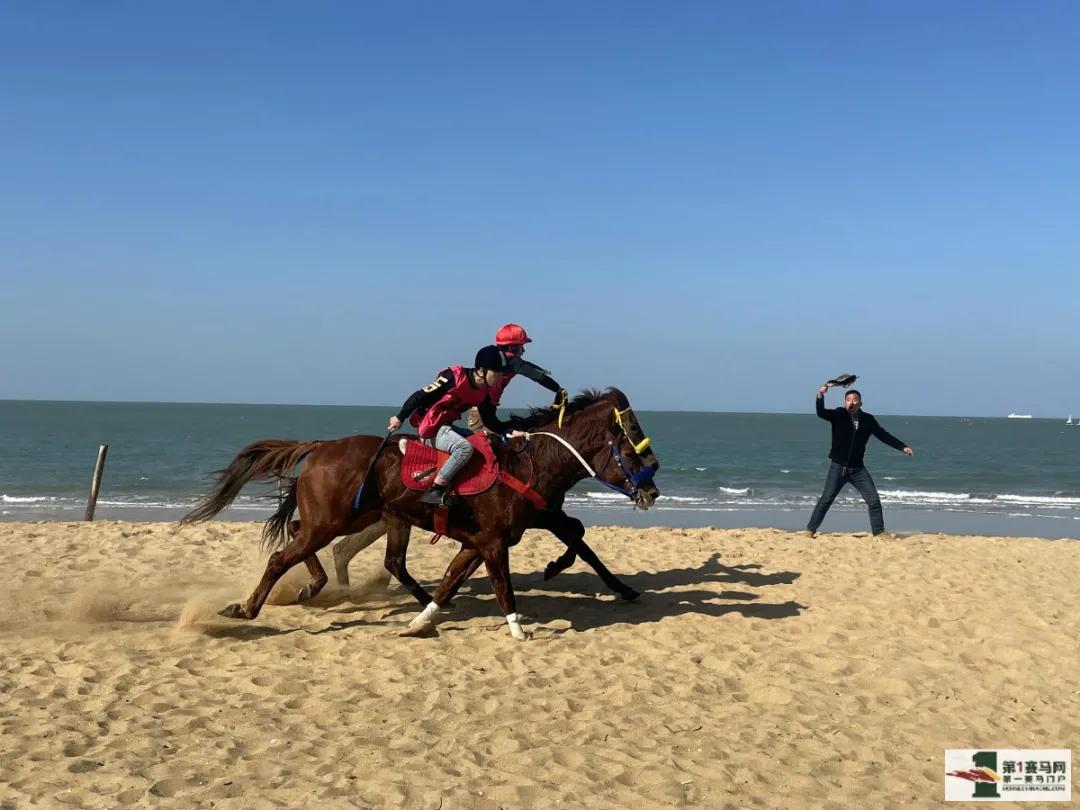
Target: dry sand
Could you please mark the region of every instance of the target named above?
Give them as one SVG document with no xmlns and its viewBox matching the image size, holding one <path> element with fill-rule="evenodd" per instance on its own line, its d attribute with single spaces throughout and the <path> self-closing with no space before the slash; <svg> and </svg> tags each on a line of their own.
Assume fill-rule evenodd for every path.
<svg viewBox="0 0 1080 810">
<path fill-rule="evenodd" d="M 306 572 L 295 569 L 256 622 L 219 619 L 215 609 L 246 595 L 263 570 L 255 524 L 208 523 L 171 536 L 168 524 L 102 523 L 0 524 L 4 591 L 0 608 L 0 807 L 414 807 L 418 808 L 577 807 L 929 807 L 943 804 L 943 748 L 1071 748 L 1080 753 L 1080 660 L 1076 619 L 1080 589 L 1080 542 L 925 535 L 882 541 L 859 535 L 802 536 L 770 530 L 590 529 L 587 539 L 616 572 L 645 594 L 636 605 L 616 601 L 581 563 L 552 582 L 542 581 L 543 565 L 562 550 L 552 537 L 530 532 L 510 557 L 529 642 L 513 642 L 484 578 L 470 581 L 432 639 L 405 639 L 393 633 L 417 611 L 409 596 L 377 586 L 382 542 L 353 561 L 354 588 L 329 590 L 312 605 L 287 604 Z M 434 581 L 458 546 L 449 540 L 432 547 L 416 536 L 409 562 L 421 581 Z"/>
</svg>

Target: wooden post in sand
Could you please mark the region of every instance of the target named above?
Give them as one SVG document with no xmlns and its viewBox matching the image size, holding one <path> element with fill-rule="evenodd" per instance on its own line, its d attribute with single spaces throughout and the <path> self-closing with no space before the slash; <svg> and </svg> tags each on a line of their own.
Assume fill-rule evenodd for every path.
<svg viewBox="0 0 1080 810">
<path fill-rule="evenodd" d="M 101 444 L 99 450 L 95 467 L 92 479 L 90 492 L 84 518 L 85 522 L 93 520 L 108 448 L 108 444 Z"/>
</svg>

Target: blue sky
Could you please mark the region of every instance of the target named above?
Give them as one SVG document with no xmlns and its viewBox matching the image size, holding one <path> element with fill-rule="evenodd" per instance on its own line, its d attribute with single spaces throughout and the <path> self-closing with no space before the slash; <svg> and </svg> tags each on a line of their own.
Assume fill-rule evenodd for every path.
<svg viewBox="0 0 1080 810">
<path fill-rule="evenodd" d="M 1080 412 L 1080 61 L 1080 8 L 1068 3 L 456 3 L 452 4 L 29 2 L 0 5 L 0 398 L 397 404 L 449 362 L 466 363 L 503 321 L 522 322 L 537 339 L 529 354 L 570 388 L 618 384 L 639 408 L 790 411 L 808 409 L 819 381 L 846 370 L 860 373 L 868 409 L 886 413 L 1003 414 L 1015 409 L 1053 417 Z M 509 404 L 543 401 L 547 393 L 523 380 L 510 389 Z"/>
</svg>

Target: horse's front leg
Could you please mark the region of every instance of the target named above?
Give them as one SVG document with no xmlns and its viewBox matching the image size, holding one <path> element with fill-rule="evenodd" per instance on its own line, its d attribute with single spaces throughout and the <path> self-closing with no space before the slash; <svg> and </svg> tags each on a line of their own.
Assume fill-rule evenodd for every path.
<svg viewBox="0 0 1080 810">
<path fill-rule="evenodd" d="M 528 637 L 521 627 L 516 610 L 516 599 L 510 575 L 508 542 L 503 537 L 478 544 L 495 593 L 496 599 L 506 618 L 512 637 L 517 640 L 524 640 Z"/>
<path fill-rule="evenodd" d="M 542 510 L 537 513 L 533 526 L 548 530 L 567 546 L 566 552 L 554 561 L 550 562 L 545 569 L 544 579 L 548 580 L 570 567 L 578 556 L 594 569 L 608 588 L 618 594 L 626 601 L 633 601 L 639 597 L 640 593 L 620 581 L 604 564 L 584 540 L 585 530 L 581 522 L 560 510 Z"/>
<path fill-rule="evenodd" d="M 475 548 L 463 546 L 451 562 L 443 576 L 435 595 L 422 612 L 417 615 L 400 635 L 405 636 L 421 636 L 430 634 L 434 628 L 435 618 L 438 612 L 447 605 L 465 580 L 478 568 L 483 559 Z"/>
</svg>

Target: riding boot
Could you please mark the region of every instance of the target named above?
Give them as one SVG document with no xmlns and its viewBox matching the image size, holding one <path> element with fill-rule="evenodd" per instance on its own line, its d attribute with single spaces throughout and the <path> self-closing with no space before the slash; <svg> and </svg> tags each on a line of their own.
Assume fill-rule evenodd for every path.
<svg viewBox="0 0 1080 810">
<path fill-rule="evenodd" d="M 424 504 L 437 506 L 444 504 L 447 487 L 444 485 L 434 485 L 422 494 L 419 500 Z"/>
</svg>

